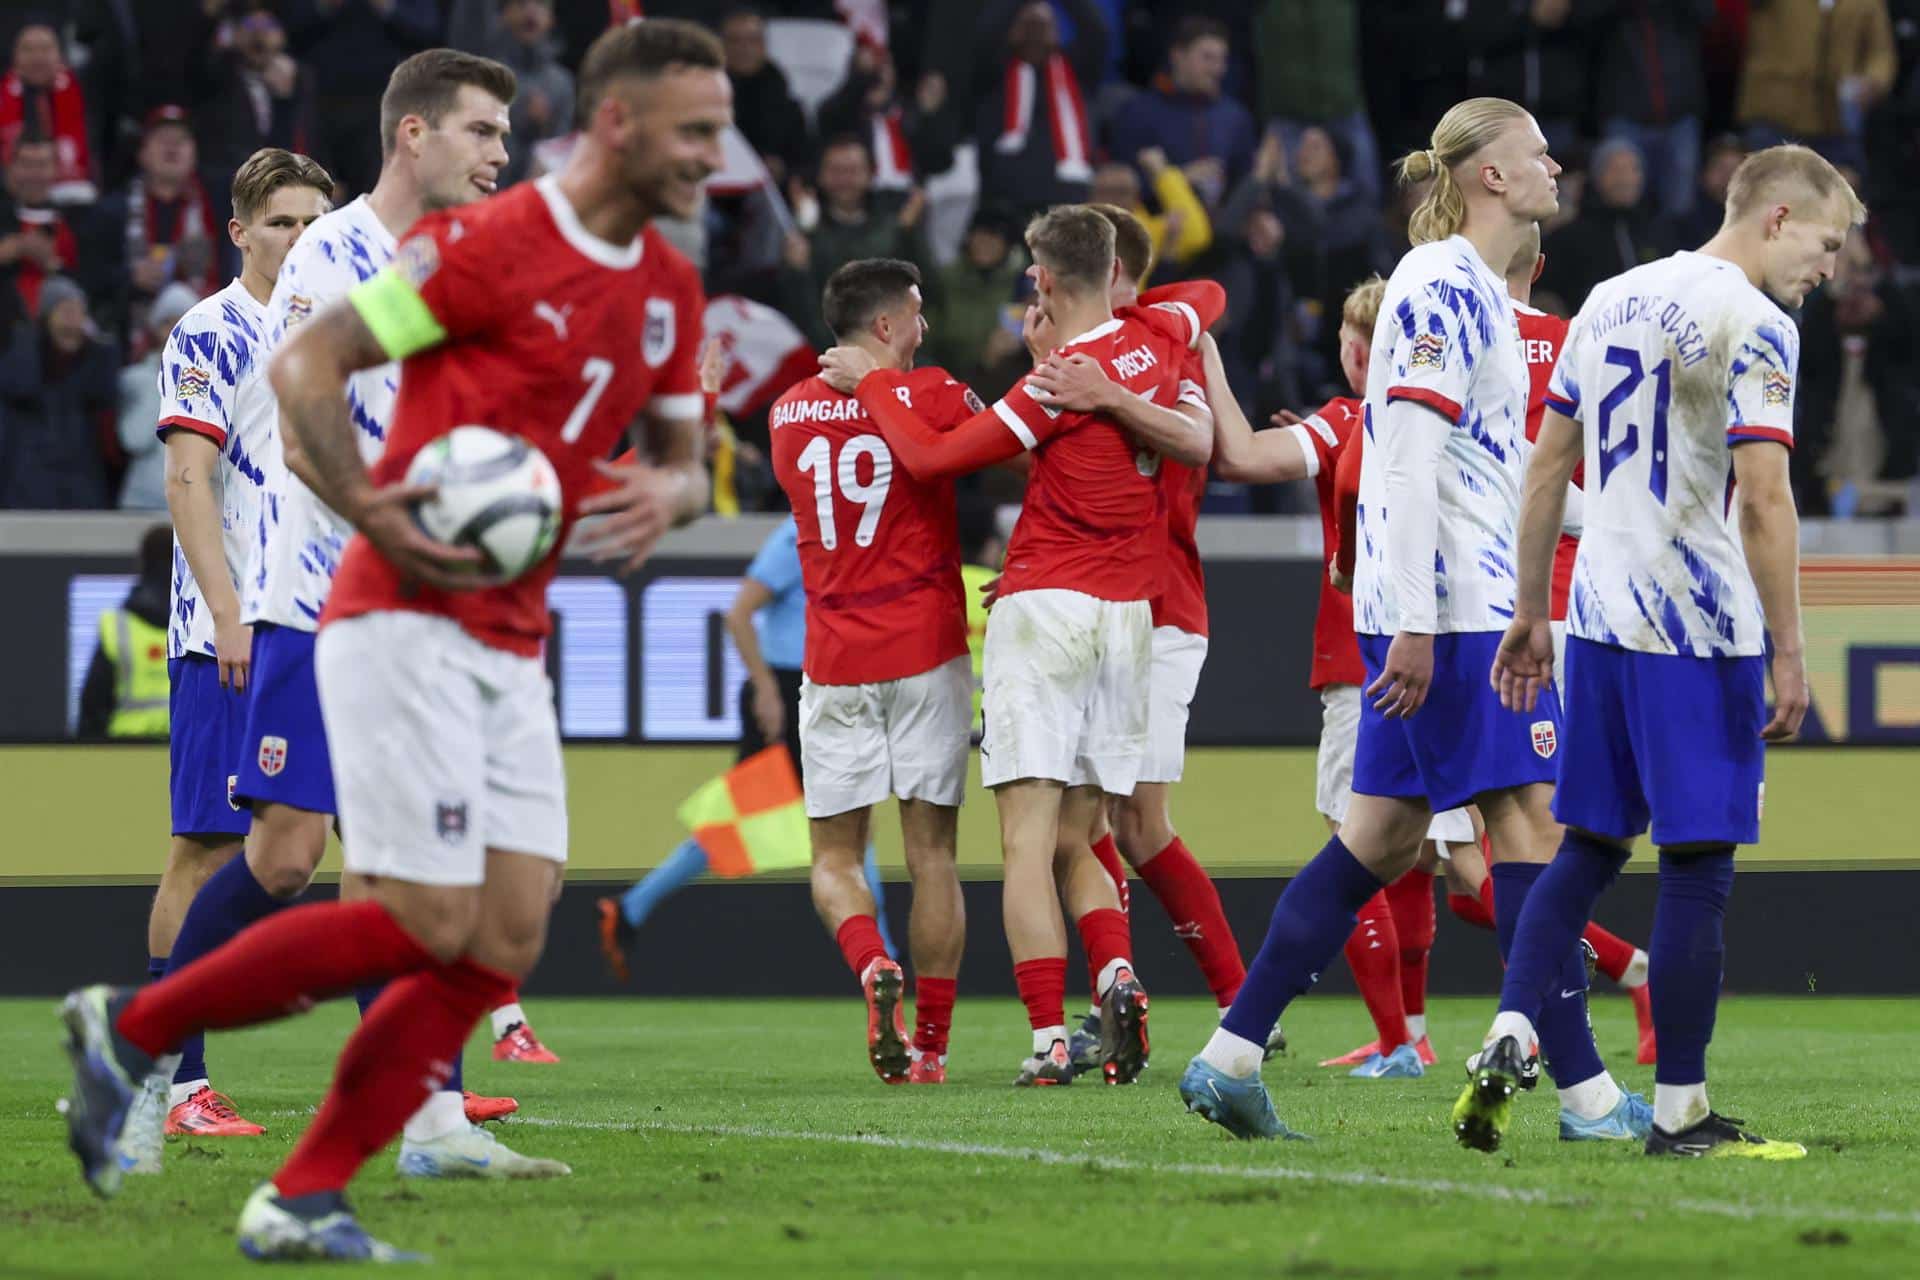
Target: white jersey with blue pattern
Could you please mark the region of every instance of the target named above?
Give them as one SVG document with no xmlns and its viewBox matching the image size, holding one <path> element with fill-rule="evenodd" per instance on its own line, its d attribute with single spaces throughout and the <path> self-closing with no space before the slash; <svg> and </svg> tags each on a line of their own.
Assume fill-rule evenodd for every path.
<svg viewBox="0 0 1920 1280">
<path fill-rule="evenodd" d="M 1356 632 L 1387 637 L 1404 630 L 1430 634 L 1499 631 L 1511 620 L 1516 586 L 1515 555 L 1519 498 L 1528 447 L 1525 430 L 1530 378 L 1505 282 L 1462 235 L 1414 247 L 1401 260 L 1388 281 L 1374 330 L 1362 423 L 1366 435 L 1356 517 L 1357 554 L 1353 593 Z M 1387 534 L 1394 514 L 1388 503 L 1387 471 L 1409 446 L 1389 428 L 1388 405 L 1397 401 L 1423 405 L 1451 423 L 1436 475 L 1437 538 L 1432 573 L 1397 572 Z"/>
<path fill-rule="evenodd" d="M 1571 327 L 1546 395 L 1548 406 L 1583 424 L 1585 443 L 1584 533 L 1572 576 L 1569 634 L 1639 652 L 1707 657 L 1760 656 L 1765 650 L 1763 611 L 1731 515 L 1733 489 L 1732 448 L 1764 440 L 1792 447 L 1793 400 L 1800 340 L 1792 321 L 1730 261 L 1696 252 L 1680 252 L 1596 285 Z"/>
<path fill-rule="evenodd" d="M 212 441 L 222 452 L 213 480 L 221 512 L 223 551 L 228 571 L 239 593 L 262 503 L 266 478 L 261 462 L 261 423 L 244 408 L 240 389 L 263 365 L 267 330 L 265 309 L 237 279 L 190 309 L 170 332 L 160 359 L 158 431 L 189 430 Z M 176 536 L 174 544 L 167 656 L 215 655 L 213 619 Z"/>
<path fill-rule="evenodd" d="M 350 525 L 285 468 L 276 415 L 270 458 L 268 501 L 263 505 L 258 552 L 251 560 L 243 594 L 244 619 L 315 631 L 341 554 L 353 531 Z M 284 261 L 268 306 L 269 346 L 276 349 L 292 328 L 345 297 L 354 286 L 374 275 L 392 259 L 397 243 L 363 196 L 319 218 L 305 231 Z M 346 397 L 363 458 L 370 464 L 383 452 L 401 373 L 396 362 L 356 372 L 348 380 Z"/>
</svg>

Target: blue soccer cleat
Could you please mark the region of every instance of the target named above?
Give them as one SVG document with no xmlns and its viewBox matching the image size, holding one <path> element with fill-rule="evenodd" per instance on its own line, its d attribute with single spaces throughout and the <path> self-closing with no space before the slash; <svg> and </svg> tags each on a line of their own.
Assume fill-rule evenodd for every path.
<svg viewBox="0 0 1920 1280">
<path fill-rule="evenodd" d="M 430 1261 L 425 1255 L 403 1251 L 371 1237 L 356 1220 L 343 1195 L 337 1192 L 324 1192 L 283 1200 L 271 1182 L 258 1187 L 245 1204 L 237 1228 L 237 1243 L 244 1256 L 257 1261 L 309 1260 L 401 1263 Z"/>
<path fill-rule="evenodd" d="M 67 1051 L 75 1072 L 72 1087 L 63 1105 L 71 1149 L 80 1161 L 85 1182 L 102 1198 L 112 1197 L 119 1190 L 125 1170 L 121 1158 L 120 1139 L 134 1101 L 155 1064 L 116 1034 L 112 1023 L 128 994 L 103 986 L 91 986 L 70 992 L 59 1011 L 67 1030 Z"/>
<path fill-rule="evenodd" d="M 1076 1076 L 1101 1069 L 1100 1045 L 1101 1025 L 1100 1014 L 1096 1011 L 1088 1014 L 1072 1033 L 1068 1043 L 1068 1053 Z"/>
<path fill-rule="evenodd" d="M 1262 1138 L 1304 1139 L 1308 1136 L 1292 1130 L 1277 1117 L 1267 1090 L 1258 1074 L 1236 1080 L 1196 1056 L 1189 1064 L 1179 1082 L 1179 1092 L 1188 1111 L 1222 1127 L 1234 1136 L 1243 1139 Z"/>
<path fill-rule="evenodd" d="M 1418 1078 L 1424 1076 L 1424 1068 L 1415 1045 L 1409 1043 L 1402 1045 L 1389 1054 L 1374 1053 L 1348 1073 L 1353 1077 L 1367 1079 L 1391 1079 Z"/>
<path fill-rule="evenodd" d="M 1654 1112 L 1647 1098 L 1635 1092 L 1622 1091 L 1622 1095 L 1612 1110 L 1600 1117 L 1589 1120 L 1579 1118 L 1563 1108 L 1559 1120 L 1559 1136 L 1562 1141 L 1646 1141 L 1652 1129 Z"/>
</svg>

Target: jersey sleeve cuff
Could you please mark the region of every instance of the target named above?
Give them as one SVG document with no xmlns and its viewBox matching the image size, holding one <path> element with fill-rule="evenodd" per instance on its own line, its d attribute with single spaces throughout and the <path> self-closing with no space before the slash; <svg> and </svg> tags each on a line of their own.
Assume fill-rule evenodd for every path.
<svg viewBox="0 0 1920 1280">
<path fill-rule="evenodd" d="M 214 424 L 182 414 L 174 414 L 160 419 L 156 426 L 156 434 L 163 438 L 170 430 L 177 429 L 187 430 L 211 440 L 218 446 L 224 447 L 227 436 L 226 431 Z"/>
<path fill-rule="evenodd" d="M 1196 349 L 1203 331 L 1196 309 L 1186 302 L 1175 300 L 1169 300 L 1151 304 L 1154 308 L 1163 310 L 1179 315 L 1189 327 L 1189 337 L 1186 344 L 1189 349 Z"/>
<path fill-rule="evenodd" d="M 1544 395 L 1544 402 L 1547 407 L 1570 419 L 1577 418 L 1579 411 L 1578 401 L 1554 393 L 1550 391 Z"/>
<path fill-rule="evenodd" d="M 1458 423 L 1464 415 L 1460 404 L 1436 391 L 1421 386 L 1393 386 L 1387 390 L 1386 397 L 1388 401 L 1402 400 L 1422 405 L 1442 415 L 1451 423 Z"/>
<path fill-rule="evenodd" d="M 1024 449 L 1030 451 L 1037 447 L 1038 441 L 1032 430 L 1002 398 L 993 405 L 994 412 L 1022 443 Z"/>
<path fill-rule="evenodd" d="M 1304 424 L 1294 423 L 1283 429 L 1296 439 L 1305 461 L 1305 478 L 1311 479 L 1316 478 L 1321 469 L 1320 457 L 1308 428 Z"/>
<path fill-rule="evenodd" d="M 1736 424 L 1729 427 L 1727 433 L 1729 445 L 1737 445 L 1762 441 L 1777 443 L 1791 450 L 1795 446 L 1791 432 L 1780 428 L 1752 425 Z"/>
<path fill-rule="evenodd" d="M 678 420 L 692 418 L 705 419 L 707 406 L 704 393 L 699 392 L 657 395 L 648 402 L 648 412 L 659 419 Z"/>
</svg>

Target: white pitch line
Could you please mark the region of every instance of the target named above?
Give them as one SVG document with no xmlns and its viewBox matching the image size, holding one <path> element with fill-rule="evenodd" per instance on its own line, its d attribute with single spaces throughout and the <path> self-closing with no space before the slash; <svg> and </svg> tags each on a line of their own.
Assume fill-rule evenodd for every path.
<svg viewBox="0 0 1920 1280">
<path fill-rule="evenodd" d="M 509 1127 L 525 1126 L 834 1144 L 1058 1165 L 1092 1165 L 1103 1170 L 1252 1181 L 1293 1181 L 1490 1199 L 1515 1203 L 1583 1207 L 1592 1204 L 1593 1196 L 1563 1196 L 1536 1189 L 1511 1187 L 1496 1183 L 1418 1179 L 1360 1172 L 1316 1170 L 1280 1165 L 1249 1166 L 1207 1163 L 1144 1161 L 1117 1156 L 947 1141 L 719 1124 L 688 1124 L 642 1120 L 630 1123 L 515 1116 Z M 1757 1204 L 1684 1198 L 1661 1200 L 1658 1208 L 1741 1220 L 1786 1217 L 1809 1221 L 1872 1224 L 1920 1225 L 1920 1210 L 1863 1211 L 1819 1205 Z"/>
</svg>

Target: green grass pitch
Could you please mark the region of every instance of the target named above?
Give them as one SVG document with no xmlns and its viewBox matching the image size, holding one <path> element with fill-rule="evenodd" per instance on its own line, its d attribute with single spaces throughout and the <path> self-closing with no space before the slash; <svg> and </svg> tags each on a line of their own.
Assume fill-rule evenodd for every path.
<svg viewBox="0 0 1920 1280">
<path fill-rule="evenodd" d="M 360 1216 L 379 1237 L 435 1255 L 434 1273 L 465 1277 L 790 1276 L 1676 1276 L 1909 1274 L 1920 1239 L 1920 1027 L 1910 1002 L 1807 997 L 1726 1001 L 1712 1058 L 1716 1104 L 1770 1134 L 1805 1141 L 1811 1155 L 1797 1163 L 1654 1162 L 1625 1147 L 1558 1144 L 1550 1093 L 1524 1097 L 1508 1148 L 1494 1158 L 1457 1148 L 1445 1127 L 1464 1055 L 1493 1009 L 1491 999 L 1435 1001 L 1429 1019 L 1443 1063 L 1418 1082 L 1362 1082 L 1311 1065 L 1372 1035 L 1357 999 L 1307 997 L 1287 1017 L 1294 1052 L 1266 1069 L 1280 1115 L 1316 1142 L 1237 1144 L 1181 1110 L 1173 1083 L 1212 1023 L 1204 1002 L 1163 1000 L 1153 1006 L 1154 1066 L 1136 1088 L 1009 1089 L 1027 1034 L 1014 1001 L 962 998 L 947 1088 L 884 1088 L 865 1066 L 859 1001 L 528 1001 L 536 1027 L 565 1061 L 555 1068 L 493 1064 L 480 1034 L 469 1047 L 469 1084 L 520 1098 L 523 1115 L 498 1128 L 512 1146 L 571 1162 L 573 1178 L 540 1184 L 403 1184 L 384 1153 L 353 1189 Z M 81 1185 L 53 1104 L 66 1087 L 52 1000 L 0 1001 L 0 1275 L 11 1277 L 199 1277 L 249 1273 L 230 1236 L 239 1203 L 284 1155 L 320 1093 L 353 1013 L 346 1002 L 274 1027 L 213 1037 L 215 1081 L 272 1131 L 265 1139 L 169 1143 L 163 1176 L 131 1180 L 117 1201 L 97 1202 Z M 1651 1091 L 1651 1069 L 1631 1065 L 1631 1009 L 1622 997 L 1595 996 L 1600 1047 L 1629 1086 Z"/>
</svg>

